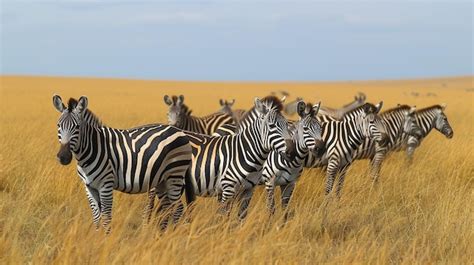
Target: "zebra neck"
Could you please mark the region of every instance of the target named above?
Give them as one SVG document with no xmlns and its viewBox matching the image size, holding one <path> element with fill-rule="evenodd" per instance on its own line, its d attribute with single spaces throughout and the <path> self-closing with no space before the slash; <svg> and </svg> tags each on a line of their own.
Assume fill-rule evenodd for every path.
<svg viewBox="0 0 474 265">
<path fill-rule="evenodd" d="M 251 126 L 247 127 L 237 134 L 235 135 L 237 142 L 239 146 L 238 148 L 243 148 L 244 158 L 248 161 L 252 161 L 255 163 L 259 163 L 263 165 L 263 163 L 267 157 L 270 151 L 265 148 L 262 141 L 262 137 L 261 122 L 255 121 Z"/>
<path fill-rule="evenodd" d="M 304 137 L 302 140 L 301 138 L 298 132 L 299 131 L 296 131 L 292 140 L 296 143 L 296 156 L 295 160 L 299 163 L 301 163 L 305 158 L 308 154 L 309 150 L 305 144 L 304 141 Z"/>
<path fill-rule="evenodd" d="M 80 127 L 80 133 L 79 140 L 76 147 L 71 149 L 76 158 L 79 166 L 83 167 L 87 167 L 94 163 L 97 157 L 106 155 L 108 153 L 106 149 L 108 147 L 105 141 L 105 137 L 103 131 L 103 127 L 98 128 L 88 123 L 85 124 Z"/>
<path fill-rule="evenodd" d="M 186 114 L 181 117 L 181 120 L 180 129 L 186 130 L 203 134 L 208 134 L 210 133 L 206 132 L 204 122 L 201 118 Z"/>
<path fill-rule="evenodd" d="M 346 138 L 348 142 L 354 150 L 358 148 L 363 142 L 365 138 L 362 132 L 363 128 L 362 129 L 362 124 L 356 119 L 357 120 L 344 121 L 342 122 L 341 127 L 342 130 L 344 135 L 344 138 Z"/>
<path fill-rule="evenodd" d="M 417 123 L 421 129 L 423 138 L 426 137 L 435 126 L 435 119 L 436 115 L 430 111 L 428 111 L 424 112 L 416 113 L 416 121 Z"/>
</svg>

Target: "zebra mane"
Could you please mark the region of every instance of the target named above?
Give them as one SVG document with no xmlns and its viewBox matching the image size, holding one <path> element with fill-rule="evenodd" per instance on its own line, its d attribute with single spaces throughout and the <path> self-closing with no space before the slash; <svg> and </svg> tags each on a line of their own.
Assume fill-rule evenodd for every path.
<svg viewBox="0 0 474 265">
<path fill-rule="evenodd" d="M 389 114 L 395 112 L 409 110 L 411 109 L 411 106 L 407 105 L 401 105 L 399 106 L 385 110 L 383 113 L 384 114 Z"/>
<path fill-rule="evenodd" d="M 283 104 L 280 99 L 275 96 L 270 95 L 263 98 L 261 101 L 268 107 L 279 112 L 281 112 L 282 111 L 284 107 Z M 252 110 L 254 108 L 253 106 Z"/>
<path fill-rule="evenodd" d="M 100 127 L 103 125 L 100 119 L 91 111 L 87 108 L 84 113 L 84 117 L 86 121 L 90 124 L 95 127 Z M 72 98 L 70 98 L 68 102 L 68 111 L 70 112 L 77 106 L 78 102 L 76 99 Z"/>
<path fill-rule="evenodd" d="M 427 107 L 420 109 L 419 109 L 415 112 L 419 113 L 431 111 L 431 110 L 436 109 L 443 110 L 443 107 L 441 105 L 437 104 L 438 105 L 435 105 Z"/>
<path fill-rule="evenodd" d="M 374 104 L 370 103 L 366 102 L 368 103 L 364 103 L 364 104 L 345 113 L 344 116 L 347 116 L 355 113 L 359 113 L 362 111 L 366 112 L 367 113 L 374 113 L 377 111 L 377 107 Z"/>
</svg>

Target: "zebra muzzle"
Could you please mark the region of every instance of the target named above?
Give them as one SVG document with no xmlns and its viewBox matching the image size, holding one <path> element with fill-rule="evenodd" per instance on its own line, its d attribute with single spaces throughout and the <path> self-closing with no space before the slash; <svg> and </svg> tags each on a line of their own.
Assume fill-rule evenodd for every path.
<svg viewBox="0 0 474 265">
<path fill-rule="evenodd" d="M 69 143 L 65 144 L 62 144 L 58 153 L 57 156 L 58 161 L 63 165 L 69 165 L 72 159 L 72 152 L 71 152 Z"/>
<path fill-rule="evenodd" d="M 318 140 L 316 140 L 316 144 L 314 149 L 312 150 L 314 155 L 318 158 L 321 158 L 324 154 L 326 151 L 326 147 L 324 141 Z"/>
</svg>

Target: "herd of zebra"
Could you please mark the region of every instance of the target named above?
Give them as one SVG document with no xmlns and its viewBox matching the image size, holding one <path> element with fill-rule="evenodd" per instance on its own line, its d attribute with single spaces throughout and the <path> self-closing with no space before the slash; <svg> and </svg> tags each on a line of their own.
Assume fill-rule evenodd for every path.
<svg viewBox="0 0 474 265">
<path fill-rule="evenodd" d="M 88 98 L 83 96 L 78 100 L 70 98 L 66 106 L 58 95 L 53 95 L 53 105 L 61 114 L 57 124 L 60 147 L 57 157 L 61 165 L 68 165 L 74 157 L 77 161 L 77 172 L 84 183 L 96 230 L 101 222 L 106 232 L 110 232 L 112 214 L 113 190 L 132 194 L 148 193 L 148 202 L 145 209 L 145 222 L 150 222 L 156 196 L 159 201 L 160 228 L 165 229 L 170 219 L 177 222 L 185 210 L 180 198 L 184 192 L 187 204 L 192 203 L 197 196 L 216 196 L 220 204 L 220 212 L 228 214 L 234 201 L 239 203 L 238 217 L 244 219 L 256 185 L 264 185 L 267 192 L 267 205 L 272 214 L 275 210 L 274 188 L 280 186 L 282 208 L 286 210 L 297 182 L 304 169 L 320 167 L 326 170 L 325 194 L 331 196 L 336 179 L 335 195 L 340 196 L 347 170 L 355 159 L 370 159 L 372 177 L 374 182 L 378 181 L 383 160 L 389 152 L 405 150 L 411 160 L 415 150 L 432 129 L 436 129 L 448 138 L 453 137 L 453 131 L 444 112 L 446 105 L 436 105 L 417 110 L 414 106 L 401 105 L 380 113 L 383 102 L 376 104 L 367 103 L 365 95 L 359 93 L 354 101 L 337 110 L 316 104 L 302 102 L 300 98 L 285 105 L 285 97 L 279 98 L 273 95 L 261 99 L 255 98 L 253 107 L 249 110 L 233 109 L 234 101 L 220 100 L 221 110 L 204 117 L 193 116 L 189 107 L 185 105 L 183 96 L 164 96 L 164 101 L 168 107 L 168 124 L 152 124 L 129 129 L 116 129 L 105 126 L 88 108 Z M 296 121 L 289 119 L 295 113 L 300 117 Z"/>
</svg>

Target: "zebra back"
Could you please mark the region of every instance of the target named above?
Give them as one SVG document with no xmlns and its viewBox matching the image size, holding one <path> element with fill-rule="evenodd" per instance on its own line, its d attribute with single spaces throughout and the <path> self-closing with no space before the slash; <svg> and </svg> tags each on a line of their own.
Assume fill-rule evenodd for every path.
<svg viewBox="0 0 474 265">
<path fill-rule="evenodd" d="M 184 103 L 184 96 L 174 96 L 170 97 L 165 94 L 164 99 L 165 103 L 169 106 L 168 114 L 168 118 L 169 124 L 184 130 L 195 132 L 208 135 L 212 135 L 217 129 L 219 127 L 225 124 L 233 124 L 234 122 L 232 116 L 226 113 L 221 112 L 217 112 L 203 117 L 198 117 L 191 115 L 192 111 Z"/>
</svg>

